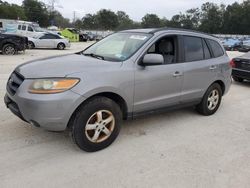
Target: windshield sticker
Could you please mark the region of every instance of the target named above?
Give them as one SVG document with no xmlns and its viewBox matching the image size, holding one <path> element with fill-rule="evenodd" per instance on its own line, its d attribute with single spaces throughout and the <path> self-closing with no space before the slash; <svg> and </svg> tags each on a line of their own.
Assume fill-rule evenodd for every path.
<svg viewBox="0 0 250 188">
<path fill-rule="evenodd" d="M 130 35 L 130 39 L 140 40 L 144 40 L 147 39 L 147 36 L 136 35 L 132 35 L 131 37 Z"/>
</svg>

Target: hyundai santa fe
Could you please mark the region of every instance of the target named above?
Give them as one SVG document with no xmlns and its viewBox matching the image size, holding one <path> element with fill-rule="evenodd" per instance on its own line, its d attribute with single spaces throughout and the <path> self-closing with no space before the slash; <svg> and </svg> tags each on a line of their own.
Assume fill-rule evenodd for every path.
<svg viewBox="0 0 250 188">
<path fill-rule="evenodd" d="M 206 116 L 214 114 L 220 106 L 222 96 L 228 92 L 231 82 L 231 71 L 230 60 L 218 39 L 210 35 L 193 31 L 167 28 L 160 29 L 144 29 L 120 31 L 109 36 L 78 53 L 42 59 L 26 63 L 17 67 L 11 75 L 7 84 L 7 92 L 5 98 L 5 104 L 12 112 L 23 120 L 33 125 L 53 131 L 61 131 L 69 129 L 75 142 L 82 150 L 90 152 L 100 150 L 108 146 L 115 140 L 119 133 L 122 120 L 131 119 L 154 112 L 163 111 L 178 107 L 195 106 L 199 113 Z"/>
</svg>

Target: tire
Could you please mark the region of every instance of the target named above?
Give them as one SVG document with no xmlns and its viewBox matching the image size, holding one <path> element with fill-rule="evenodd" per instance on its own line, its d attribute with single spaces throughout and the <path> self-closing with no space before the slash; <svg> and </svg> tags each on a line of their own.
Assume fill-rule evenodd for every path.
<svg viewBox="0 0 250 188">
<path fill-rule="evenodd" d="M 233 76 L 232 75 L 233 80 L 237 82 L 243 82 L 244 79 L 239 77 Z"/>
<path fill-rule="evenodd" d="M 87 152 L 93 152 L 104 149 L 114 142 L 118 135 L 120 131 L 121 124 L 122 118 L 122 113 L 119 105 L 110 99 L 105 97 L 94 97 L 88 101 L 77 110 L 73 116 L 72 125 L 69 125 L 73 128 L 71 130 L 73 140 L 79 147 L 81 149 Z"/>
<path fill-rule="evenodd" d="M 214 83 L 209 87 L 203 97 L 202 101 L 196 106 L 196 110 L 201 114 L 207 116 L 214 114 L 218 109 L 220 105 L 222 97 L 222 90 L 220 85 L 216 83 Z"/>
<path fill-rule="evenodd" d="M 5 55 L 13 55 L 17 53 L 17 49 L 16 49 L 15 45 L 11 44 L 6 44 L 3 46 L 2 53 Z"/>
<path fill-rule="evenodd" d="M 34 43 L 30 41 L 28 43 L 28 49 L 34 49 L 35 47 Z"/>
<path fill-rule="evenodd" d="M 57 49 L 62 50 L 66 49 L 65 48 L 65 44 L 64 43 L 60 43 L 57 45 Z"/>
</svg>

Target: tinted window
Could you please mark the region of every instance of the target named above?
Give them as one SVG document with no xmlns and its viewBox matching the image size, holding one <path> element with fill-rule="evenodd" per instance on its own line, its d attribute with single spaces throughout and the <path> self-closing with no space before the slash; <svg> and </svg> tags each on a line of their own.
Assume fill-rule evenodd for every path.
<svg viewBox="0 0 250 188">
<path fill-rule="evenodd" d="M 213 40 L 208 40 L 209 45 L 210 44 L 212 51 L 214 55 L 214 57 L 219 57 L 224 55 L 224 52 L 222 48 L 219 44 L 219 43 Z"/>
<path fill-rule="evenodd" d="M 26 30 L 26 26 L 24 24 L 22 27 L 22 30 Z"/>
<path fill-rule="evenodd" d="M 197 37 L 184 36 L 184 43 L 185 57 L 185 61 L 189 62 L 191 61 L 195 61 L 202 60 L 203 58 L 203 50 L 202 39 Z"/>
<path fill-rule="evenodd" d="M 57 36 L 49 34 L 46 34 L 41 37 L 39 38 L 42 39 L 57 39 Z"/>
<path fill-rule="evenodd" d="M 2 22 L 0 22 L 0 26 L 2 29 L 3 25 Z"/>
<path fill-rule="evenodd" d="M 28 26 L 28 31 L 34 32 L 33 31 L 32 27 Z"/>
<path fill-rule="evenodd" d="M 211 54 L 207 45 L 205 41 L 203 39 L 203 43 L 204 55 L 204 59 L 210 59 L 211 58 Z"/>
<path fill-rule="evenodd" d="M 21 25 L 18 25 L 18 30 L 21 30 Z"/>
</svg>

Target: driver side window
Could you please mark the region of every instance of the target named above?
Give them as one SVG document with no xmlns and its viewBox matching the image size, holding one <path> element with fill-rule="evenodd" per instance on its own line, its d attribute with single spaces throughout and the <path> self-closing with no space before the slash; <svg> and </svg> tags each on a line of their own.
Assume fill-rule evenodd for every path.
<svg viewBox="0 0 250 188">
<path fill-rule="evenodd" d="M 164 64 L 170 64 L 178 62 L 176 61 L 177 57 L 176 59 L 177 52 L 176 54 L 177 48 L 177 37 L 175 36 L 167 36 L 169 37 L 164 37 L 158 40 L 148 49 L 147 54 L 153 53 L 155 54 L 159 54 L 163 56 L 164 60 Z"/>
</svg>

